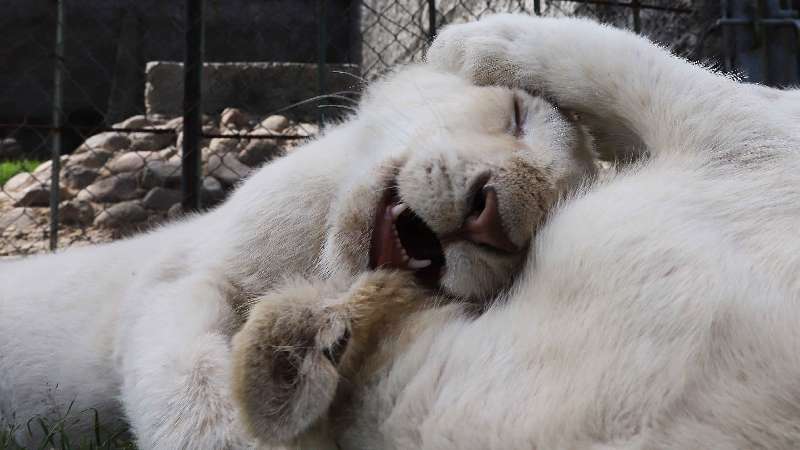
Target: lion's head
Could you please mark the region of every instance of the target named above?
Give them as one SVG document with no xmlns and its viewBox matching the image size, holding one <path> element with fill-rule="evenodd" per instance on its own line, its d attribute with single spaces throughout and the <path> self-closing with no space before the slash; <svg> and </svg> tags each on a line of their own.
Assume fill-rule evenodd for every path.
<svg viewBox="0 0 800 450">
<path fill-rule="evenodd" d="M 345 126 L 362 132 L 361 148 L 352 150 L 352 164 L 347 182 L 339 188 L 332 206 L 320 266 L 329 274 L 343 271 L 352 275 L 377 266 L 413 270 L 424 283 L 456 296 L 481 299 L 492 295 L 508 284 L 520 265 L 536 228 L 558 197 L 594 170 L 589 140 L 579 126 L 547 101 L 519 90 L 496 87 L 476 87 L 452 75 L 443 74 L 424 67 L 407 68 L 370 88 L 355 121 Z"/>
</svg>

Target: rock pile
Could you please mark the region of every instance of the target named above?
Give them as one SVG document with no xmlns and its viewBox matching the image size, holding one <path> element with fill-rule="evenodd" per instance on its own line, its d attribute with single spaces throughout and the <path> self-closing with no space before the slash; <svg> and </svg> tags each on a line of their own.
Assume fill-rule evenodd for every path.
<svg viewBox="0 0 800 450">
<path fill-rule="evenodd" d="M 114 125 L 115 129 L 153 129 L 155 132 L 132 132 L 110 131 L 91 136 L 71 154 L 61 156 L 60 190 L 60 223 L 68 226 L 103 228 L 128 227 L 155 219 L 159 221 L 180 212 L 182 118 L 135 116 Z M 282 138 L 281 136 L 313 137 L 318 130 L 316 125 L 291 121 L 285 117 L 275 115 L 264 118 L 254 117 L 238 109 L 228 108 L 218 117 L 204 117 L 203 132 L 207 137 L 202 140 L 202 198 L 205 206 L 211 206 L 221 201 L 236 184 L 263 163 L 286 153 L 303 140 Z M 13 217 L 41 216 L 49 205 L 51 188 L 51 164 L 48 160 L 30 173 L 20 173 L 7 181 L 0 192 L 0 223 L 8 222 Z M 36 221 L 26 220 L 26 227 L 37 227 Z M 14 226 L 19 234 L 20 222 Z"/>
</svg>

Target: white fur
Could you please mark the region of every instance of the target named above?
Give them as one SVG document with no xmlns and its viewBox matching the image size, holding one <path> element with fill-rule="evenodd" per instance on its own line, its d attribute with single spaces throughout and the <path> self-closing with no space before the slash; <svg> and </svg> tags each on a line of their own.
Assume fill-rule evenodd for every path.
<svg viewBox="0 0 800 450">
<path fill-rule="evenodd" d="M 607 152 L 642 158 L 612 179 L 592 186 L 561 206 L 538 236 L 523 276 L 496 307 L 476 319 L 434 321 L 365 388 L 354 403 L 355 418 L 339 432 L 340 448 L 509 449 L 730 449 L 753 448 L 787 449 L 800 447 L 800 157 L 799 93 L 741 84 L 672 56 L 643 38 L 588 21 L 503 15 L 445 29 L 432 47 L 430 63 L 483 84 L 498 84 L 540 90 L 564 108 L 579 111 L 596 134 L 616 137 L 604 144 Z"/>
<path fill-rule="evenodd" d="M 74 414 L 94 407 L 103 421 L 128 420 L 141 449 L 230 448 L 251 445 L 239 424 L 230 391 L 230 338 L 243 321 L 249 302 L 288 277 L 350 278 L 366 270 L 369 240 L 377 203 L 395 175 L 400 196 L 439 233 L 455 230 L 464 218 L 469 185 L 478 175 L 491 171 L 507 233 L 517 244 L 526 245 L 542 217 L 538 199 L 527 183 L 530 168 L 543 172 L 549 203 L 593 168 L 582 131 L 545 101 L 517 91 L 529 112 L 525 135 L 518 139 L 508 132 L 515 91 L 501 87 L 478 88 L 459 77 L 413 66 L 370 89 L 358 116 L 289 156 L 272 163 L 251 177 L 220 208 L 129 240 L 0 264 L 0 419 L 23 425 L 32 417 L 61 418 L 72 401 Z M 455 296 L 490 297 L 508 285 L 525 254 L 500 255 L 465 242 L 446 248 L 448 269 L 441 288 Z M 89 431 L 91 415 L 78 414 L 80 420 L 70 426 L 75 435 Z M 23 428 L 16 437 L 22 442 L 37 443 L 40 435 L 29 438 Z"/>
<path fill-rule="evenodd" d="M 340 448 L 515 449 L 545 448 L 646 449 L 673 448 L 797 448 L 800 444 L 800 333 L 800 280 L 800 168 L 797 94 L 744 85 L 686 63 L 632 34 L 583 21 L 501 16 L 445 30 L 432 49 L 431 64 L 479 82 L 541 90 L 563 107 L 577 111 L 602 139 L 604 153 L 644 159 L 563 204 L 537 236 L 523 276 L 495 307 L 476 319 L 431 313 L 414 328 L 410 344 L 355 396 L 350 419 L 335 434 Z M 455 80 L 419 70 L 378 90 L 369 114 L 330 133 L 325 139 L 261 171 L 219 210 L 147 236 L 102 247 L 0 265 L 0 286 L 15 286 L 0 298 L 0 412 L 45 413 L 74 397 L 114 412 L 118 393 L 143 448 L 217 448 L 242 444 L 225 388 L 228 336 L 237 326 L 236 299 L 262 293 L 288 273 L 355 273 L 364 265 L 347 259 L 364 247 L 336 247 L 337 239 L 351 236 L 337 219 L 369 216 L 370 208 L 354 199 L 381 188 L 342 180 L 375 179 L 384 167 L 375 160 L 413 161 L 406 146 L 476 162 L 490 160 L 504 147 L 493 140 L 488 154 L 438 149 L 452 117 L 474 117 L 450 128 L 459 134 L 477 128 L 489 136 L 495 103 Z M 463 275 L 454 286 L 478 289 Z M 461 188 L 432 194 L 434 201 Z M 445 106 L 458 97 L 472 103 Z M 435 133 L 425 126 L 442 120 Z M 464 266 L 465 274 L 485 266 Z M 42 389 L 56 381 L 60 389 Z M 427 210 L 424 199 L 414 209 Z"/>
</svg>

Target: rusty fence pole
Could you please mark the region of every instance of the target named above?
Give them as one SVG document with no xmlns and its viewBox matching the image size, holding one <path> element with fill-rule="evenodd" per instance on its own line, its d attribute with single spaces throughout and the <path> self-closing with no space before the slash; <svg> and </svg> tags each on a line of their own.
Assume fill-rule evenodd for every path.
<svg viewBox="0 0 800 450">
<path fill-rule="evenodd" d="M 200 145 L 202 137 L 202 79 L 204 52 L 204 31 L 203 0 L 186 0 L 186 15 L 184 71 L 183 124 L 182 165 L 181 187 L 182 193 L 182 206 L 184 211 L 200 210 L 201 205 L 201 152 Z"/>
<path fill-rule="evenodd" d="M 62 147 L 63 109 L 63 81 L 64 59 L 64 31 L 65 23 L 64 18 L 65 0 L 57 0 L 56 27 L 56 35 L 54 51 L 54 83 L 52 111 L 51 167 L 50 194 L 50 214 L 49 249 L 54 252 L 58 246 L 60 187 L 60 159 Z"/>
</svg>

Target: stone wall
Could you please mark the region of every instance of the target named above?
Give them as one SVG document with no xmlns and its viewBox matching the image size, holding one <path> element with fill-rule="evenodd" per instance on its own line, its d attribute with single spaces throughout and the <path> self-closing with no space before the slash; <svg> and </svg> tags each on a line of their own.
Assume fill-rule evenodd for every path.
<svg viewBox="0 0 800 450">
<path fill-rule="evenodd" d="M 268 114 L 319 95 L 317 64 L 259 62 L 255 63 L 208 63 L 204 65 L 203 82 L 203 111 L 208 114 L 219 114 L 224 108 L 231 107 L 242 108 L 253 114 Z M 177 116 L 182 114 L 183 90 L 183 64 L 174 62 L 149 62 L 146 72 L 147 79 L 145 93 L 146 112 L 148 116 L 154 115 Z M 351 75 L 358 73 L 358 67 L 353 65 L 338 64 L 326 66 L 326 93 L 357 89 L 357 79 Z M 330 104 L 331 100 L 304 103 L 280 112 L 296 120 L 313 121 L 317 119 L 319 103 Z"/>
<path fill-rule="evenodd" d="M 90 127 L 115 122 L 144 111 L 145 65 L 147 61 L 182 61 L 184 53 L 184 1 L 146 0 L 82 0 L 66 2 L 64 111 L 69 125 Z M 206 0 L 205 58 L 209 62 L 243 61 L 317 62 L 317 0 Z M 0 123 L 49 124 L 51 119 L 56 2 L 52 0 L 0 0 L 0 24 L 3 38 L 0 47 Z M 357 16 L 349 0 L 327 0 L 329 63 L 357 62 L 358 57 L 354 48 Z M 48 151 L 41 138 L 48 133 L 23 127 L 16 129 L 0 128 L 0 139 L 13 134 L 29 151 L 39 150 L 39 158 Z M 80 144 L 85 137 L 71 132 L 66 141 L 69 150 Z"/>
</svg>

